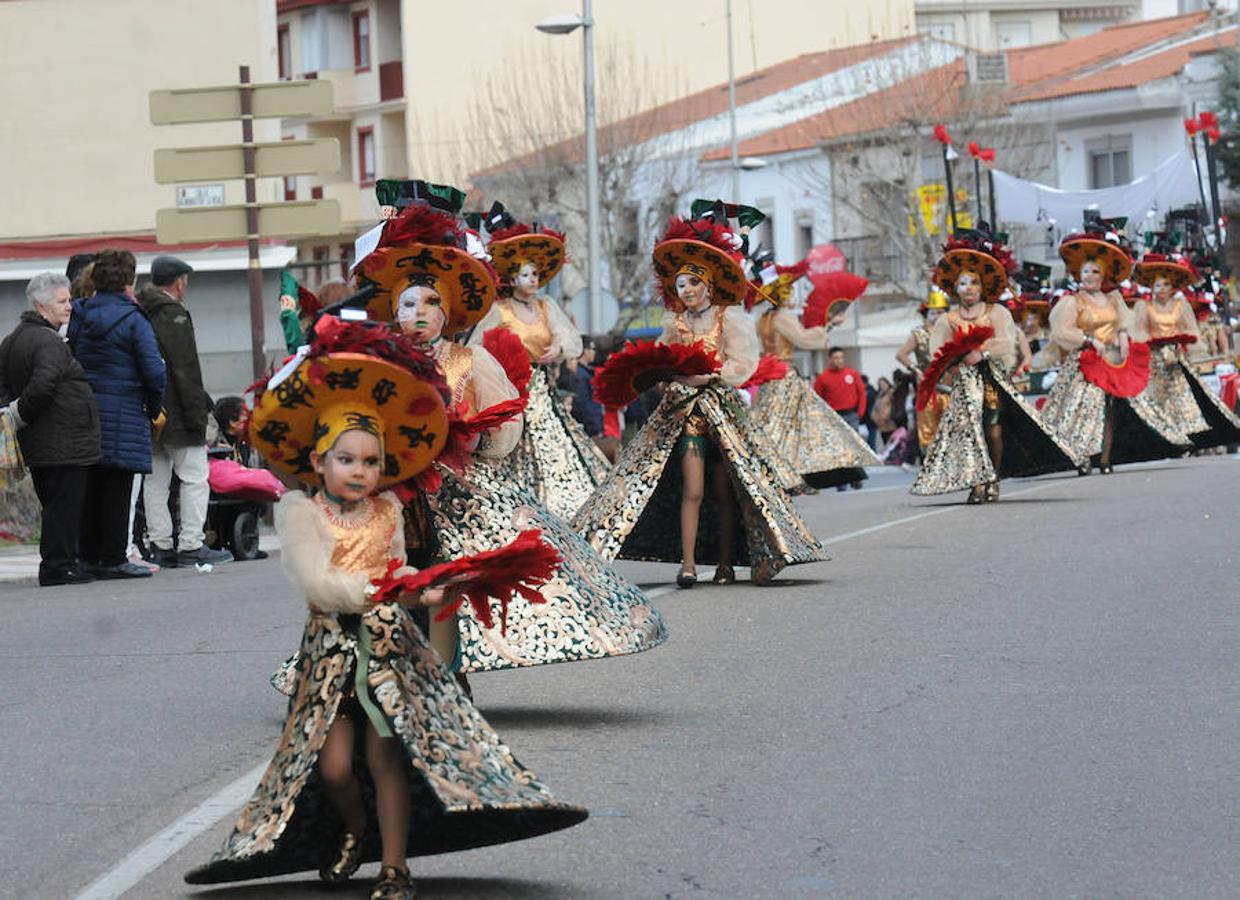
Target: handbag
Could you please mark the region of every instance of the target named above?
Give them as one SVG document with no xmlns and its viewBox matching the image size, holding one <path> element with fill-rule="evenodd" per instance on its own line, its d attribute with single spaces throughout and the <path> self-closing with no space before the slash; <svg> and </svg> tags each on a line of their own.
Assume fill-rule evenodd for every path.
<svg viewBox="0 0 1240 900">
<path fill-rule="evenodd" d="M 17 430 L 13 416 L 5 409 L 0 409 L 0 489 L 22 480 L 27 473 L 17 436 Z"/>
</svg>

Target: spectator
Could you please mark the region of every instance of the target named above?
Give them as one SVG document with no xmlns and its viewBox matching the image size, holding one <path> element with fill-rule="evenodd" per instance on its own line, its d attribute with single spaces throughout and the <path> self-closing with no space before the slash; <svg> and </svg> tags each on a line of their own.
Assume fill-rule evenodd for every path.
<svg viewBox="0 0 1240 900">
<path fill-rule="evenodd" d="M 845 356 L 842 348 L 835 347 L 829 350 L 827 367 L 816 379 L 813 385 L 814 391 L 853 428 L 864 437 L 866 436 L 861 427 L 861 421 L 867 410 L 867 393 L 860 373 L 844 364 Z M 860 480 L 852 484 L 853 489 L 860 489 L 861 484 Z M 846 486 L 840 485 L 837 490 L 844 490 Z"/>
<path fill-rule="evenodd" d="M 573 417 L 581 424 L 588 435 L 594 438 L 601 436 L 603 431 L 603 407 L 594 400 L 592 382 L 595 370 L 593 363 L 596 356 L 596 350 L 593 338 L 589 336 L 582 336 L 583 349 L 574 366 L 572 384 L 574 399 L 572 410 Z"/>
<path fill-rule="evenodd" d="M 151 264 L 151 284 L 144 288 L 139 299 L 154 332 L 168 372 L 163 402 L 166 422 L 153 447 L 150 476 L 145 479 L 144 502 L 148 535 L 154 563 L 162 567 L 190 566 L 200 563 L 217 564 L 233 560 L 231 552 L 206 547 L 204 528 L 210 494 L 206 431 L 213 404 L 203 384 L 192 318 L 184 303 L 192 267 L 176 257 L 158 256 Z M 169 498 L 173 474 L 180 480 L 179 506 L 180 530 L 175 549 Z"/>
<path fill-rule="evenodd" d="M 101 433 L 101 459 L 88 471 L 82 519 L 81 556 L 87 570 L 99 578 L 150 577 L 151 571 L 126 560 L 128 505 L 134 474 L 151 471 L 151 424 L 159 414 L 166 372 L 152 328 L 133 297 L 137 266 L 131 252 L 120 250 L 103 250 L 97 255 L 91 275 L 97 294 L 74 302 L 69 327 L 69 343 L 92 388 L 98 409 Z"/>
<path fill-rule="evenodd" d="M 870 418 L 884 445 L 897 427 L 895 420 L 893 385 L 891 381 L 885 377 L 880 377 L 872 406 L 867 402 L 867 407 L 872 410 Z"/>
<path fill-rule="evenodd" d="M 79 550 L 83 505 L 89 468 L 100 459 L 100 430 L 97 406 L 85 373 L 58 332 L 68 324 L 72 309 L 69 278 L 47 271 L 32 278 L 25 291 L 34 309 L 22 312 L 17 328 L 0 343 L 0 403 L 8 403 L 6 411 L 18 428 L 18 441 L 43 511 L 38 580 L 40 585 L 76 584 L 95 580 L 82 566 Z"/>
</svg>

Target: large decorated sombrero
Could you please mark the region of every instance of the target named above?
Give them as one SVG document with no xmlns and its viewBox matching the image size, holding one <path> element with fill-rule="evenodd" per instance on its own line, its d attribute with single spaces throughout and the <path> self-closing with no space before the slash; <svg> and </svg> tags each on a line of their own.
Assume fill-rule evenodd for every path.
<svg viewBox="0 0 1240 900">
<path fill-rule="evenodd" d="M 993 235 L 983 230 L 963 229 L 957 231 L 944 247 L 944 254 L 937 264 L 932 280 L 945 292 L 954 296 L 957 280 L 962 272 L 969 271 L 975 273 L 980 280 L 982 301 L 988 303 L 997 302 L 1008 286 L 1009 275 L 1015 268 L 1015 263 L 1005 244 L 1003 235 Z"/>
<path fill-rule="evenodd" d="M 1116 218 L 1108 220 L 1096 220 L 1085 223 L 1083 231 L 1069 235 L 1061 242 L 1059 253 L 1072 277 L 1079 279 L 1082 265 L 1087 261 L 1095 261 L 1101 266 L 1105 288 L 1110 288 L 1127 279 L 1132 269 L 1132 257 L 1126 240 L 1121 233 L 1127 219 Z"/>
<path fill-rule="evenodd" d="M 1133 279 L 1143 286 L 1152 287 L 1155 280 L 1160 277 L 1167 278 L 1175 289 L 1179 290 L 1192 285 L 1200 280 L 1200 275 L 1188 259 L 1180 255 L 1150 252 L 1145 254 L 1134 268 Z"/>
<path fill-rule="evenodd" d="M 528 263 L 534 266 L 538 274 L 540 288 L 549 283 L 562 268 L 566 260 L 566 241 L 563 233 L 536 225 L 532 227 L 526 224 L 516 222 L 500 202 L 495 202 L 484 220 L 489 236 L 487 248 L 499 277 L 511 280 L 517 275 L 522 265 Z"/>
<path fill-rule="evenodd" d="M 320 483 L 310 459 L 311 452 L 325 453 L 342 433 L 351 430 L 367 431 L 379 437 L 385 458 L 379 484 L 380 488 L 408 481 L 432 464 L 444 450 L 449 434 L 449 418 L 444 400 L 445 388 L 431 358 L 386 329 L 370 325 L 372 347 L 366 352 L 332 350 L 333 342 L 320 337 L 335 329 L 367 331 L 363 327 L 324 317 L 316 327 L 316 341 L 293 357 L 260 388 L 248 428 L 252 445 L 274 468 L 306 483 Z M 376 355 L 380 343 L 386 345 L 389 359 Z"/>
<path fill-rule="evenodd" d="M 743 302 L 750 287 L 741 264 L 740 241 L 727 225 L 710 218 L 689 221 L 673 216 L 664 235 L 658 239 L 653 251 L 653 270 L 657 288 L 666 307 L 678 311 L 683 308 L 676 290 L 676 277 L 683 272 L 693 274 L 706 281 L 711 286 L 711 303 L 718 306 L 729 306 Z"/>
<path fill-rule="evenodd" d="M 485 316 L 496 296 L 496 281 L 494 271 L 485 260 L 468 249 L 468 236 L 454 216 L 428 204 L 414 203 L 388 222 L 377 249 L 367 256 L 359 266 L 359 273 L 378 288 L 367 306 L 369 318 L 380 321 L 394 320 L 396 304 L 402 292 L 413 286 L 432 286 L 441 296 L 446 317 L 444 334 L 450 336 L 473 326 Z"/>
</svg>

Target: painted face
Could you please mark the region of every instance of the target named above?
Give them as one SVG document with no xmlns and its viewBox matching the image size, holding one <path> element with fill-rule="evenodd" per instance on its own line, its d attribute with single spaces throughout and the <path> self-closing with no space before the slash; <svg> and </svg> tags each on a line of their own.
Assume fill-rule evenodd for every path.
<svg viewBox="0 0 1240 900">
<path fill-rule="evenodd" d="M 1165 302 L 1171 299 L 1174 289 L 1171 280 L 1165 277 L 1160 276 L 1155 278 L 1152 287 L 1153 296 L 1157 300 Z"/>
<path fill-rule="evenodd" d="M 358 502 L 373 493 L 378 483 L 383 467 L 379 440 L 373 433 L 357 430 L 342 432 L 332 448 L 322 455 L 311 453 L 311 462 L 315 470 L 321 477 L 326 490 L 332 497 L 347 503 Z"/>
<path fill-rule="evenodd" d="M 933 325 L 939 317 L 942 311 L 942 309 L 927 309 L 926 320 L 928 325 Z"/>
<path fill-rule="evenodd" d="M 981 296 L 981 282 L 977 275 L 970 271 L 962 271 L 956 280 L 955 287 L 957 296 L 964 305 L 970 306 L 977 303 Z"/>
<path fill-rule="evenodd" d="M 533 263 L 525 262 L 519 268 L 513 280 L 515 293 L 523 297 L 533 296 L 539 288 L 539 272 Z"/>
<path fill-rule="evenodd" d="M 420 343 L 429 343 L 440 337 L 446 322 L 446 314 L 440 294 L 433 288 L 426 286 L 414 286 L 403 291 L 399 297 L 397 307 L 397 321 L 402 332 Z"/>
<path fill-rule="evenodd" d="M 1093 260 L 1088 260 L 1082 264 L 1080 274 L 1080 281 L 1084 289 L 1091 291 L 1097 291 L 1101 289 L 1103 280 L 1103 275 L 1101 265 Z"/>
<path fill-rule="evenodd" d="M 710 304 L 710 287 L 702 278 L 694 274 L 685 272 L 676 277 L 676 288 L 678 297 L 688 310 L 697 312 L 704 309 Z"/>
<path fill-rule="evenodd" d="M 57 287 L 53 296 L 47 303 L 38 305 L 38 311 L 54 328 L 59 328 L 66 324 L 69 320 L 72 309 L 69 289 L 65 287 Z"/>
</svg>

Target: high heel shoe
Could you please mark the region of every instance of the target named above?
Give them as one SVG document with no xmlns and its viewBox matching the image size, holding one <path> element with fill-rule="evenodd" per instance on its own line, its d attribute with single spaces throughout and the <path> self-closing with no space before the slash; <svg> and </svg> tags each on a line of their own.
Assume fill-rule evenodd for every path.
<svg viewBox="0 0 1240 900">
<path fill-rule="evenodd" d="M 976 485 L 972 488 L 966 501 L 967 504 L 974 505 L 983 503 L 986 499 L 986 484 Z"/>
<path fill-rule="evenodd" d="M 987 484 L 985 487 L 985 502 L 997 502 L 999 499 L 999 482 L 997 478 Z"/>
<path fill-rule="evenodd" d="M 342 883 L 348 880 L 357 870 L 360 866 L 362 861 L 362 846 L 359 837 L 350 832 L 345 832 L 342 837 L 333 857 L 322 865 L 319 871 L 320 878 L 325 882 L 332 883 Z"/>
<path fill-rule="evenodd" d="M 1091 467 L 1089 463 L 1085 463 L 1077 467 L 1078 476 L 1084 477 L 1090 475 Z"/>
<path fill-rule="evenodd" d="M 409 872 L 394 866 L 382 866 L 379 879 L 374 886 L 370 894 L 370 900 L 416 900 L 416 890 Z"/>
<path fill-rule="evenodd" d="M 676 583 L 679 589 L 684 589 L 692 588 L 697 582 L 697 575 L 695 570 L 682 568 L 676 578 Z"/>
<path fill-rule="evenodd" d="M 1111 464 L 1103 464 L 1099 466 L 1099 473 L 1103 475 L 1108 475 L 1113 473 L 1113 468 Z"/>
<path fill-rule="evenodd" d="M 725 585 L 735 583 L 736 577 L 733 567 L 729 565 L 718 565 L 711 582 L 718 585 Z"/>
</svg>

